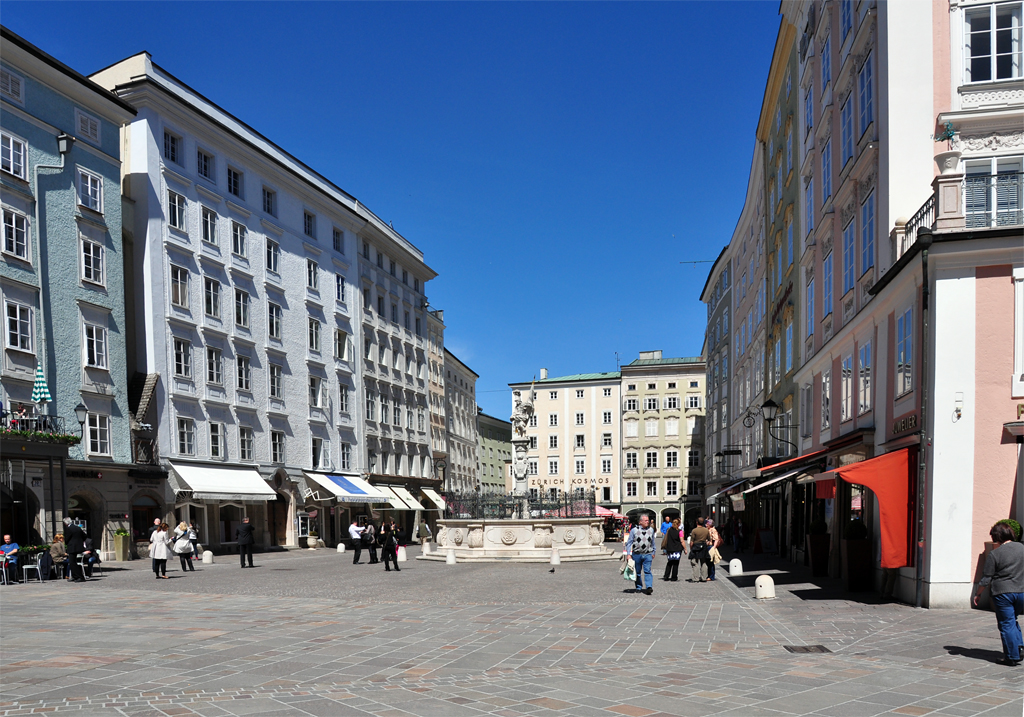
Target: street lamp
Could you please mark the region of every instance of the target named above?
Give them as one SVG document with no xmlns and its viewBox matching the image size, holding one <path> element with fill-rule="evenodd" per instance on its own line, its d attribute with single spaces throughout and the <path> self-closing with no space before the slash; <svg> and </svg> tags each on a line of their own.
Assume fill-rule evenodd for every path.
<svg viewBox="0 0 1024 717">
<path fill-rule="evenodd" d="M 87 418 L 88 410 L 80 401 L 74 409 L 75 416 L 80 426 L 80 435 L 84 440 L 84 424 Z"/>
<path fill-rule="evenodd" d="M 439 459 L 434 462 L 435 478 L 444 480 L 446 477 L 446 469 L 447 465 L 444 459 Z M 444 491 L 448 490 L 447 484 L 445 484 Z"/>
</svg>

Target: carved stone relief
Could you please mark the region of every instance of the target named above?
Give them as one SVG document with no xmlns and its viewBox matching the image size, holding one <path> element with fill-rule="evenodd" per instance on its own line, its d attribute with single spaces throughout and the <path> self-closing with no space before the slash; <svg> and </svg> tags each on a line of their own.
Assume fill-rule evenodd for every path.
<svg viewBox="0 0 1024 717">
<path fill-rule="evenodd" d="M 452 531 L 452 540 L 456 546 L 460 546 L 463 542 L 465 537 L 462 528 L 457 528 Z"/>
<path fill-rule="evenodd" d="M 603 529 L 597 526 L 592 526 L 590 529 L 590 545 L 599 545 L 603 544 L 604 538 L 604 533 Z"/>
<path fill-rule="evenodd" d="M 517 537 L 515 531 L 507 528 L 502 531 L 501 536 L 501 540 L 503 544 L 508 545 L 512 545 L 516 543 Z"/>
<path fill-rule="evenodd" d="M 853 219 L 855 212 L 854 203 L 851 201 L 840 210 L 841 222 L 841 226 L 846 227 L 849 222 Z"/>
<path fill-rule="evenodd" d="M 540 548 L 550 548 L 552 544 L 552 533 L 550 528 L 535 528 L 534 533 L 534 539 L 535 547 Z"/>
<path fill-rule="evenodd" d="M 469 532 L 467 543 L 470 548 L 478 548 L 483 547 L 484 537 L 482 528 L 475 528 Z"/>
<path fill-rule="evenodd" d="M 951 142 L 953 149 L 968 152 L 992 151 L 1006 149 L 1024 148 L 1024 132 L 1018 131 L 1017 132 L 995 133 L 987 133 L 983 135 L 956 135 Z"/>
<path fill-rule="evenodd" d="M 962 105 L 965 109 L 987 105 L 1001 105 L 1018 104 L 1024 102 L 1024 89 L 1017 88 L 991 89 L 979 91 L 961 91 Z"/>
<path fill-rule="evenodd" d="M 568 545 L 573 544 L 576 540 L 576 536 L 575 531 L 571 528 L 566 528 L 563 533 L 563 541 Z"/>
<path fill-rule="evenodd" d="M 438 531 L 436 537 L 436 542 L 438 546 L 443 546 L 446 544 L 447 536 L 447 530 L 445 527 L 441 527 Z"/>
</svg>

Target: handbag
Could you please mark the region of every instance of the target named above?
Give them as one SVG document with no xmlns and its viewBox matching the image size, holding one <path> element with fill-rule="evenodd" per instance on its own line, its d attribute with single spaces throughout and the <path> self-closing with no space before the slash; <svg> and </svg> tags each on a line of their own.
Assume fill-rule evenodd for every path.
<svg viewBox="0 0 1024 717">
<path fill-rule="evenodd" d="M 690 554 L 690 559 L 703 560 L 707 559 L 708 544 L 704 541 L 696 542 L 691 545 Z"/>
<path fill-rule="evenodd" d="M 625 569 L 623 572 L 623 578 L 628 581 L 635 583 L 636 579 L 636 575 L 635 564 L 631 557 L 627 562 Z"/>
</svg>

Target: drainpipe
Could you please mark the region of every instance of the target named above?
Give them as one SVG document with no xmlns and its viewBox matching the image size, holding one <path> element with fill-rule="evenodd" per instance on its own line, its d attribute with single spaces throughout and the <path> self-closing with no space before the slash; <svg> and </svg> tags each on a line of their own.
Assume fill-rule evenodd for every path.
<svg viewBox="0 0 1024 717">
<path fill-rule="evenodd" d="M 925 516 L 927 477 L 928 422 L 928 358 L 930 289 L 928 270 L 928 253 L 933 240 L 932 230 L 926 227 L 919 230 L 916 241 L 922 246 L 922 305 L 921 358 L 921 418 L 920 445 L 918 453 L 918 478 L 916 508 L 916 583 L 915 606 L 921 608 L 923 601 L 923 567 L 925 536 Z"/>
</svg>

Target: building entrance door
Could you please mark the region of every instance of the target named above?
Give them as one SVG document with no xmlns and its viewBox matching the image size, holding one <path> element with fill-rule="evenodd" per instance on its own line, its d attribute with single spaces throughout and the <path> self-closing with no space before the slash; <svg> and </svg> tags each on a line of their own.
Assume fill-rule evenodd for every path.
<svg viewBox="0 0 1024 717">
<path fill-rule="evenodd" d="M 276 546 L 286 545 L 287 539 L 288 501 L 282 494 L 278 493 L 275 501 L 268 502 L 269 522 L 271 545 Z"/>
</svg>

